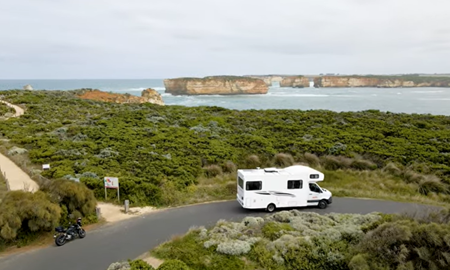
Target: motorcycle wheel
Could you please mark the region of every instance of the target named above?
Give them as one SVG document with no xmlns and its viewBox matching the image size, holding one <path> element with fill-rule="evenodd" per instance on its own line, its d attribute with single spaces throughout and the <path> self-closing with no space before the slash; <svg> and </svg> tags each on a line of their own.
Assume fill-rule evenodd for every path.
<svg viewBox="0 0 450 270">
<path fill-rule="evenodd" d="M 79 234 L 80 239 L 84 238 L 86 235 L 86 233 L 84 229 L 80 229 Z"/>
<path fill-rule="evenodd" d="M 58 236 L 57 237 L 55 240 L 55 244 L 58 246 L 63 246 L 66 242 L 66 236 L 62 234 Z"/>
</svg>

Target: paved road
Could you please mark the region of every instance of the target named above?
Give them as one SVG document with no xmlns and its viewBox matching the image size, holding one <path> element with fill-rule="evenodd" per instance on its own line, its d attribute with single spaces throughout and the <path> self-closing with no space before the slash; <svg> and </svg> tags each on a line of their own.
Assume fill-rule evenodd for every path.
<svg viewBox="0 0 450 270">
<path fill-rule="evenodd" d="M 249 211 L 242 209 L 237 201 L 230 201 L 171 209 L 126 220 L 88 232 L 86 238 L 68 242 L 65 246 L 59 247 L 53 246 L 43 249 L 10 256 L 6 258 L 0 258 L 0 270 L 57 270 L 61 269 L 70 270 L 105 270 L 113 262 L 135 258 L 170 238 L 172 235 L 185 233 L 191 226 L 200 225 L 211 226 L 220 219 L 239 220 L 246 216 L 261 216 L 268 213 L 261 211 Z M 387 213 L 398 213 L 419 211 L 423 212 L 431 207 L 419 205 L 382 201 L 342 198 L 334 198 L 334 202 L 327 209 L 307 208 L 298 210 L 325 213 L 335 212 L 340 213 L 356 213 L 365 214 L 375 211 Z"/>
</svg>

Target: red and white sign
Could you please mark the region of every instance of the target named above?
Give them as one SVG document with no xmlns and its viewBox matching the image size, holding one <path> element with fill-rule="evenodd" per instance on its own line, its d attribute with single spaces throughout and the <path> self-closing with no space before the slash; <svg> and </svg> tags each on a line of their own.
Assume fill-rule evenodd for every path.
<svg viewBox="0 0 450 270">
<path fill-rule="evenodd" d="M 114 177 L 104 177 L 104 184 L 105 188 L 118 189 L 119 187 L 119 182 L 118 178 Z"/>
</svg>

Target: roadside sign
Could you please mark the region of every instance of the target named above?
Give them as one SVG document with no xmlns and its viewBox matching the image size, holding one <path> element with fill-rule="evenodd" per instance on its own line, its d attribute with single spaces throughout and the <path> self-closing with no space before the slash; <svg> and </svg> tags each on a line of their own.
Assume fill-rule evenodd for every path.
<svg viewBox="0 0 450 270">
<path fill-rule="evenodd" d="M 105 198 L 106 201 L 107 197 L 107 188 L 112 189 L 117 189 L 118 200 L 120 203 L 120 194 L 119 181 L 117 177 L 104 177 Z"/>
</svg>

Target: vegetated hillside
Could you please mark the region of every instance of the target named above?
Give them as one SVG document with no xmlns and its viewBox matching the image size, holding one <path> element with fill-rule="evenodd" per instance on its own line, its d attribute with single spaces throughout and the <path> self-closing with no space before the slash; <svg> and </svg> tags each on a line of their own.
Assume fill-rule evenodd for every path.
<svg viewBox="0 0 450 270">
<path fill-rule="evenodd" d="M 195 196 L 200 200 L 234 197 L 236 192 L 235 175 L 236 168 L 253 168 L 257 166 L 286 166 L 298 162 L 304 162 L 320 168 L 327 174 L 323 186 L 330 188 L 334 195 L 383 196 L 389 195 L 397 198 L 407 193 L 410 199 L 420 195 L 424 198 L 448 202 L 450 175 L 450 117 L 442 116 L 384 113 L 376 111 L 338 113 L 324 110 L 308 111 L 289 110 L 241 111 L 212 107 L 161 106 L 150 104 L 115 104 L 75 98 L 71 91 L 25 91 L 1 91 L 9 102 L 26 106 L 26 113 L 22 117 L 0 122 L 0 135 L 10 139 L 9 143 L 2 142 L 6 148 L 15 145 L 28 149 L 28 158 L 35 164 L 50 163 L 51 169 L 41 173 L 48 178 L 78 178 L 95 192 L 96 198 L 103 199 L 103 176 L 117 176 L 120 182 L 121 199 L 128 199 L 134 204 L 164 205 L 188 202 L 179 199 Z M 115 192 L 111 190 L 108 198 L 115 199 Z"/>
<path fill-rule="evenodd" d="M 365 215 L 355 214 L 321 214 L 293 210 L 280 212 L 263 217 L 247 217 L 239 222 L 218 221 L 214 227 L 208 229 L 204 227 L 192 228 L 185 236 L 176 237 L 150 252 L 158 258 L 187 265 L 183 269 L 201 270 L 216 269 L 230 270 L 238 269 L 247 270 L 260 269 L 289 270 L 306 269 L 315 270 L 330 269 L 349 270 L 388 269 L 406 270 L 413 269 L 450 269 L 450 246 L 448 241 L 450 237 L 449 210 L 438 213 L 433 213 L 420 219 L 404 216 L 375 213 Z M 140 262 L 142 269 L 153 269 Z"/>
<path fill-rule="evenodd" d="M 0 118 L 4 116 L 5 116 L 5 114 L 9 113 L 13 113 L 15 112 L 13 108 L 10 107 L 5 104 L 0 102 Z"/>
</svg>

